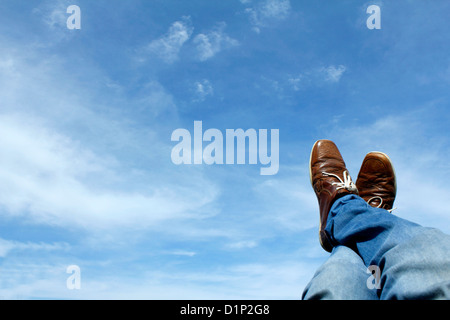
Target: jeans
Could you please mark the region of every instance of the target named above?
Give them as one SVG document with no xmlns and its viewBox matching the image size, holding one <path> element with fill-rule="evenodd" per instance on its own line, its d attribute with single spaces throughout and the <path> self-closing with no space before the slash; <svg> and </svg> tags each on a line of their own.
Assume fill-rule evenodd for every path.
<svg viewBox="0 0 450 320">
<path fill-rule="evenodd" d="M 330 257 L 318 270 L 303 292 L 302 299 L 355 299 L 359 300 L 376 299 L 450 299 L 450 236 L 436 229 L 423 227 L 419 225 L 398 217 L 382 209 L 370 207 L 362 198 L 355 195 L 347 195 L 335 201 L 330 211 L 327 222 L 326 231 L 334 246 Z"/>
</svg>

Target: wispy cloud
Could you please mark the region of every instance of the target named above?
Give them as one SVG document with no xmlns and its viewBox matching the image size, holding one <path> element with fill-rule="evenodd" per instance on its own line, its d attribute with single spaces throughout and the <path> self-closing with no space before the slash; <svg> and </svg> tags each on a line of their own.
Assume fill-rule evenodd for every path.
<svg viewBox="0 0 450 320">
<path fill-rule="evenodd" d="M 324 79 L 327 81 L 334 82 L 339 82 L 339 81 L 346 70 L 346 67 L 342 65 L 336 66 L 332 65 L 325 68 L 322 68 L 321 71 L 324 75 Z"/>
<path fill-rule="evenodd" d="M 204 101 L 207 97 L 212 95 L 214 94 L 214 90 L 212 85 L 209 80 L 205 79 L 203 79 L 203 80 L 195 82 L 194 86 L 195 88 L 195 97 L 194 101 L 200 102 Z"/>
<path fill-rule="evenodd" d="M 0 238 L 0 257 L 4 258 L 9 253 L 12 251 L 48 251 L 63 250 L 67 250 L 71 247 L 66 243 L 47 243 L 39 242 L 41 243 L 27 242 L 23 242 L 7 240 Z"/>
<path fill-rule="evenodd" d="M 179 59 L 179 54 L 183 46 L 187 44 L 193 35 L 194 29 L 190 17 L 184 17 L 180 20 L 173 23 L 166 34 L 159 38 L 152 41 L 146 46 L 141 54 L 140 60 L 146 60 L 145 55 L 154 55 L 170 65 Z M 239 45 L 239 41 L 230 37 L 225 32 L 226 22 L 219 22 L 212 29 L 196 35 L 189 44 L 194 46 L 195 50 L 195 57 L 200 61 L 205 61 L 210 59 L 223 50 Z"/>
<path fill-rule="evenodd" d="M 302 80 L 303 76 L 302 75 L 298 75 L 296 76 L 292 76 L 288 78 L 288 82 L 292 89 L 296 91 L 300 90 Z"/>
<path fill-rule="evenodd" d="M 168 252 L 168 254 L 180 256 L 183 256 L 192 257 L 196 255 L 196 252 L 192 251 L 180 250 L 176 250 L 174 251 Z"/>
<path fill-rule="evenodd" d="M 67 13 L 67 8 L 70 4 L 70 2 L 66 0 L 64 1 L 60 1 L 55 4 L 54 2 L 44 1 L 37 7 L 33 9 L 33 13 L 41 18 L 45 25 L 52 29 L 61 28 L 65 28 L 67 19 L 69 15 Z"/>
<path fill-rule="evenodd" d="M 116 3 L 108 6 L 106 1 L 81 1 L 83 30 L 67 30 L 67 7 L 74 2 L 45 0 L 29 7 L 14 1 L 2 6 L 0 16 L 8 32 L 1 33 L 0 59 L 0 215 L 5 224 L 0 246 L 0 298 L 117 299 L 297 299 L 320 263 L 328 257 L 318 243 L 318 205 L 309 181 L 307 159 L 313 138 L 332 138 L 338 145 L 354 177 L 366 152 L 376 150 L 387 152 L 394 162 L 399 184 L 396 215 L 449 232 L 447 193 L 449 139 L 443 132 L 448 128 L 448 43 L 448 34 L 439 31 L 448 29 L 448 4 L 409 6 L 391 3 L 383 15 L 387 33 L 371 33 L 365 26 L 366 12 L 362 5 L 344 11 L 341 4 L 333 1 L 325 11 L 319 6 L 307 5 L 303 16 L 290 0 L 239 0 L 218 11 L 197 3 L 181 9 L 175 1 L 133 1 L 133 5 Z M 254 166 L 174 165 L 170 160 L 172 130 L 182 127 L 191 131 L 193 119 L 204 120 L 205 128 L 279 128 L 283 135 L 280 141 L 280 174 L 269 178 L 259 177 Z M 66 289 L 67 265 L 79 264 L 82 274 L 82 290 Z M 331 54 L 324 44 L 340 40 L 339 55 Z M 325 28 L 333 12 L 342 18 L 336 28 Z M 428 95 L 437 100 L 419 108 Z M 419 20 L 430 22 L 416 26 L 406 22 Z M 354 23 L 356 13 L 362 23 Z"/>
<path fill-rule="evenodd" d="M 256 247 L 258 244 L 258 242 L 254 240 L 242 240 L 244 241 L 239 241 L 230 243 L 226 245 L 226 248 L 233 249 L 238 249 L 236 250 L 243 249 L 253 248 Z"/>
<path fill-rule="evenodd" d="M 1 117 L 0 121 L 4 134 L 0 140 L 0 150 L 10 156 L 1 158 L 0 176 L 2 180 L 0 202 L 11 213 L 15 215 L 28 214 L 30 218 L 41 223 L 60 225 L 76 225 L 84 228 L 111 227 L 143 227 L 169 219 L 182 218 L 188 212 L 211 201 L 215 197 L 213 189 L 196 196 L 196 189 L 185 188 L 180 185 L 176 186 L 150 184 L 146 189 L 137 192 L 122 190 L 110 190 L 105 186 L 99 188 L 89 177 L 97 176 L 105 181 L 116 180 L 121 174 L 92 151 L 83 148 L 70 138 L 37 125 L 25 125 L 21 118 Z"/>
<path fill-rule="evenodd" d="M 311 88 L 337 85 L 341 81 L 345 74 L 347 67 L 343 65 L 329 65 L 325 67 L 315 67 L 307 69 L 297 73 L 291 73 L 285 74 L 277 78 L 271 78 L 263 76 L 260 76 L 261 82 L 260 88 L 264 88 L 265 92 L 270 92 L 274 96 L 278 97 L 281 100 L 286 99 L 293 90 L 294 92 L 307 90 Z"/>
<path fill-rule="evenodd" d="M 264 209 L 261 209 L 261 213 L 267 221 L 270 221 L 272 226 L 291 232 L 300 232 L 309 228 L 315 227 L 318 222 L 317 207 L 317 201 L 315 198 L 309 182 L 309 172 L 306 162 L 302 167 L 292 167 L 284 166 L 284 170 L 291 172 L 291 177 L 279 178 L 267 181 L 254 187 L 260 202 Z"/>
<path fill-rule="evenodd" d="M 125 117 L 123 112 L 114 113 L 113 106 L 122 101 L 111 98 L 102 101 L 110 106 L 111 113 L 99 115 L 95 102 L 94 93 L 68 77 L 57 60 L 47 61 L 36 53 L 30 54 L 25 60 L 20 54 L 13 56 L 2 51 L 0 55 L 5 58 L 0 76 L 2 103 L 0 122 L 3 133 L 0 137 L 0 203 L 3 215 L 23 217 L 38 224 L 76 227 L 91 230 L 98 228 L 145 228 L 174 218 L 189 219 L 203 214 L 202 206 L 209 204 L 217 195 L 218 189 L 197 170 L 189 170 L 177 173 L 170 161 L 170 139 L 160 141 L 154 130 L 145 130 L 131 117 Z M 177 109 L 170 95 L 158 82 L 150 82 L 137 97 L 127 100 L 127 107 L 146 107 L 147 125 L 161 122 L 148 115 L 161 113 L 163 109 Z M 146 169 L 131 164 L 133 158 L 146 159 Z M 89 77 L 97 72 L 92 70 L 82 76 L 88 79 L 97 77 Z M 149 170 L 152 162 L 159 170 Z M 83 93 L 71 96 L 70 92 Z M 35 64 L 30 61 L 41 61 Z"/>
<path fill-rule="evenodd" d="M 183 17 L 183 19 L 179 21 L 174 22 L 169 29 L 167 33 L 163 36 L 157 39 L 150 42 L 146 48 L 146 51 L 150 53 L 155 55 L 167 63 L 171 64 L 178 60 L 180 51 L 182 47 L 190 38 L 193 32 L 193 28 L 191 25 L 190 17 Z"/>
<path fill-rule="evenodd" d="M 48 299 L 112 299 L 184 299 L 188 297 L 192 299 L 300 299 L 303 288 L 307 283 L 316 266 L 296 261 L 288 256 L 266 264 L 259 263 L 237 264 L 211 268 L 207 266 L 197 270 L 165 269 L 158 269 L 148 266 L 144 269 L 136 268 L 135 272 L 140 272 L 140 278 L 128 275 L 129 270 L 121 276 L 115 274 L 118 270 L 101 269 L 102 272 L 87 276 L 87 270 L 93 270 L 81 263 L 81 290 L 67 290 L 66 285 L 66 280 L 69 275 L 66 271 L 67 265 L 62 263 L 61 259 L 57 259 L 51 263 L 31 263 L 24 265 L 12 260 L 2 267 L 3 286 L 0 290 L 0 297 L 7 299 L 41 298 Z"/>
<path fill-rule="evenodd" d="M 251 8 L 247 8 L 246 12 L 249 16 L 250 21 L 253 26 L 253 30 L 258 33 L 260 32 L 262 27 L 266 27 L 278 21 L 281 21 L 287 18 L 291 11 L 291 6 L 289 0 L 266 0 L 259 2 Z M 250 3 L 247 1 L 244 2 L 240 1 L 245 4 Z"/>
<path fill-rule="evenodd" d="M 208 60 L 221 51 L 230 47 L 237 46 L 239 42 L 227 35 L 224 31 L 226 24 L 223 22 L 217 25 L 214 29 L 208 32 L 199 34 L 194 38 L 193 42 L 196 46 L 199 60 L 202 61 Z"/>
<path fill-rule="evenodd" d="M 321 86 L 325 84 L 335 84 L 341 81 L 341 79 L 346 71 L 347 67 L 343 65 L 328 65 L 330 66 L 311 69 L 295 75 L 291 75 L 287 77 L 287 85 L 291 87 L 294 91 L 298 91 L 302 89 L 306 88 L 312 85 L 315 86 Z"/>
<path fill-rule="evenodd" d="M 76 34 L 67 29 L 67 19 L 71 16 L 67 12 L 68 7 L 73 4 L 71 1 L 63 0 L 56 3 L 53 1 L 44 1 L 40 3 L 32 10 L 32 14 L 40 19 L 41 23 L 45 28 L 41 29 L 43 33 L 40 40 L 35 42 L 34 45 L 41 47 L 48 47 L 58 42 L 70 39 Z M 44 36 L 45 41 L 41 40 Z"/>
<path fill-rule="evenodd" d="M 173 97 L 158 81 L 152 80 L 147 83 L 143 84 L 136 95 L 136 104 L 138 107 L 139 111 L 144 112 L 147 114 L 151 114 L 155 119 L 162 115 L 166 115 L 177 116 L 177 107 Z"/>
</svg>

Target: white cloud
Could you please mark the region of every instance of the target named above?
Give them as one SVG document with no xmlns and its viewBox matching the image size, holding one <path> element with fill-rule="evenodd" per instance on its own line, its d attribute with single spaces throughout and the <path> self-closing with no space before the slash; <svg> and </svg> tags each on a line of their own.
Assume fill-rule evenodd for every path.
<svg viewBox="0 0 450 320">
<path fill-rule="evenodd" d="M 317 86 L 321 86 L 325 84 L 335 84 L 339 82 L 346 71 L 347 70 L 346 66 L 342 65 L 334 66 L 336 65 L 330 65 L 326 67 L 323 67 L 307 70 L 301 73 L 294 75 L 287 75 L 286 85 L 295 91 L 299 91 L 312 85 Z"/>
<path fill-rule="evenodd" d="M 183 20 L 174 22 L 171 26 L 166 34 L 160 38 L 152 41 L 147 47 L 146 50 L 151 53 L 154 54 L 167 63 L 172 63 L 179 59 L 179 53 L 183 45 L 189 40 L 191 36 L 193 31 L 193 27 L 191 25 L 189 17 L 184 17 Z"/>
<path fill-rule="evenodd" d="M 308 164 L 306 163 L 301 167 L 296 168 L 294 167 L 284 166 L 283 171 L 292 173 L 290 177 L 272 179 L 258 185 L 254 188 L 264 209 L 261 213 L 271 226 L 290 232 L 300 232 L 310 228 L 318 226 L 319 217 L 317 201 L 309 181 L 309 177 Z"/>
<path fill-rule="evenodd" d="M 176 169 L 170 160 L 170 135 L 160 137 L 160 133 L 152 126 L 162 122 L 150 116 L 149 110 L 145 110 L 145 129 L 132 118 L 127 117 L 121 98 L 116 100 L 108 95 L 110 89 L 82 87 L 62 66 L 60 61 L 52 57 L 39 57 L 38 52 L 20 51 L 14 54 L 9 48 L 0 50 L 0 94 L 2 98 L 0 148 L 0 205 L 2 215 L 12 215 L 37 223 L 96 230 L 100 228 L 146 228 L 174 218 L 186 219 L 197 218 L 214 212 L 210 206 L 206 214 L 202 207 L 210 204 L 218 194 L 217 186 L 203 176 L 199 168 L 187 168 L 181 171 Z M 154 115 L 160 114 L 166 109 L 174 111 L 176 106 L 170 94 L 158 82 L 150 82 L 137 97 L 125 99 L 127 108 L 146 107 L 154 111 Z M 103 79 L 92 69 L 83 74 L 84 79 Z M 104 93 L 101 103 L 107 106 L 108 112 L 97 104 L 96 95 Z"/>
<path fill-rule="evenodd" d="M 239 43 L 238 41 L 228 36 L 224 31 L 226 24 L 221 22 L 217 27 L 212 30 L 208 32 L 199 34 L 194 38 L 193 42 L 196 46 L 199 60 L 202 61 L 208 60 L 224 49 L 238 45 Z"/>
<path fill-rule="evenodd" d="M 242 240 L 244 241 L 239 241 L 230 243 L 226 245 L 226 248 L 233 249 L 244 249 L 253 248 L 257 246 L 258 244 L 258 242 L 254 240 Z"/>
<path fill-rule="evenodd" d="M 172 96 L 159 82 L 155 81 L 151 81 L 143 85 L 138 95 L 137 102 L 139 108 L 145 110 L 148 114 L 152 114 L 155 118 L 163 114 L 168 114 L 174 116 L 177 114 L 177 109 L 176 105 Z"/>
<path fill-rule="evenodd" d="M 291 77 L 288 79 L 288 83 L 292 86 L 293 90 L 298 91 L 300 90 L 302 81 L 303 81 L 304 76 L 302 75 L 297 75 L 299 76 Z"/>
<path fill-rule="evenodd" d="M 153 54 L 169 64 L 173 63 L 179 59 L 179 54 L 182 48 L 191 38 L 194 29 L 191 22 L 190 17 L 185 17 L 180 21 L 174 22 L 165 35 L 151 42 L 145 47 L 141 56 L 140 60 L 144 61 L 148 58 L 142 55 Z M 192 43 L 195 47 L 195 56 L 197 60 L 204 61 L 210 59 L 223 50 L 239 45 L 239 42 L 225 33 L 226 23 L 220 22 L 215 27 L 208 31 L 196 35 L 193 39 Z"/>
<path fill-rule="evenodd" d="M 332 65 L 327 67 L 320 70 L 324 75 L 324 79 L 327 81 L 332 82 L 339 82 L 339 81 L 346 70 L 346 67 L 342 65 L 336 66 Z"/>
<path fill-rule="evenodd" d="M 37 7 L 33 8 L 32 13 L 41 20 L 42 24 L 45 28 L 40 30 L 39 41 L 34 41 L 34 45 L 38 47 L 50 47 L 54 44 L 70 39 L 76 34 L 73 30 L 68 30 L 67 25 L 67 19 L 71 16 L 67 12 L 68 7 L 73 4 L 71 1 L 65 0 L 59 1 L 55 3 L 55 1 L 47 0 L 38 4 Z"/>
<path fill-rule="evenodd" d="M 65 5 L 59 5 L 47 15 L 44 21 L 49 27 L 53 28 L 57 28 L 65 27 L 66 22 L 67 18 L 66 11 L 66 7 L 63 6 Z"/>
<path fill-rule="evenodd" d="M 202 270 L 176 270 L 152 269 L 151 266 L 146 267 L 144 272 L 138 268 L 134 269 L 134 273 L 140 273 L 131 276 L 126 272 L 121 272 L 116 269 L 100 268 L 101 273 L 89 274 L 91 263 L 77 262 L 81 269 L 81 290 L 68 290 L 66 286 L 66 280 L 69 275 L 66 271 L 67 265 L 59 258 L 51 263 L 27 263 L 23 264 L 16 261 L 10 261 L 2 266 L 2 288 L 0 288 L 0 297 L 7 299 L 28 299 L 32 298 L 57 299 L 212 299 L 221 299 L 225 300 L 234 299 L 300 299 L 302 291 L 316 268 L 315 263 L 311 265 L 286 258 L 265 264 L 261 263 L 228 265 L 215 268 L 206 268 Z"/>
<path fill-rule="evenodd" d="M 212 86 L 209 80 L 205 79 L 201 80 L 203 81 L 198 81 L 194 83 L 195 89 L 195 94 L 196 98 L 195 101 L 201 102 L 203 101 L 209 96 L 213 95 L 214 91 Z"/>
<path fill-rule="evenodd" d="M 267 0 L 260 2 L 252 8 L 247 8 L 246 11 L 253 26 L 253 30 L 259 34 L 261 27 L 265 27 L 269 26 L 275 22 L 280 21 L 286 19 L 289 15 L 291 11 L 291 6 L 289 0 Z"/>
<path fill-rule="evenodd" d="M 152 183 L 146 188 L 139 191 L 131 191 L 113 188 L 109 185 L 100 186 L 92 181 L 92 177 L 105 181 L 117 180 L 112 175 L 132 184 L 132 177 L 123 176 L 112 163 L 104 160 L 102 156 L 82 147 L 72 139 L 34 123 L 25 123 L 21 117 L 0 117 L 0 123 L 4 133 L 0 138 L 0 149 L 3 155 L 0 160 L 0 203 L 10 214 L 19 215 L 25 214 L 37 222 L 58 225 L 73 225 L 91 229 L 107 227 L 144 227 L 170 219 L 188 217 L 189 213 L 212 201 L 217 194 L 210 185 L 206 188 L 201 187 L 202 183 L 184 188 L 182 183 L 177 185 Z"/>
<path fill-rule="evenodd" d="M 266 0 L 260 8 L 259 12 L 263 18 L 271 18 L 282 19 L 286 17 L 289 13 L 291 8 L 289 0 Z"/>
<path fill-rule="evenodd" d="M 0 237 L 0 257 L 3 258 L 12 251 L 47 251 L 62 250 L 66 250 L 71 247 L 66 243 L 45 243 L 41 242 L 39 243 L 14 241 L 2 239 Z"/>
<path fill-rule="evenodd" d="M 183 256 L 192 257 L 196 255 L 196 252 L 192 251 L 179 250 L 175 250 L 175 251 L 168 252 L 168 254 L 180 256 Z"/>
<path fill-rule="evenodd" d="M 67 7 L 71 4 L 67 1 L 60 1 L 57 3 L 45 1 L 37 7 L 33 9 L 33 13 L 41 18 L 45 25 L 52 29 L 61 28 L 66 28 L 66 22 L 69 16 L 67 13 Z"/>
</svg>

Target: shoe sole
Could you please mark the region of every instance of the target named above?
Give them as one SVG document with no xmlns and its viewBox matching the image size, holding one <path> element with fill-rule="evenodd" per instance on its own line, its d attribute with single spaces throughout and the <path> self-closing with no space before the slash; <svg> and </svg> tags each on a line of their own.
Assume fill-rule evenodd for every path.
<svg viewBox="0 0 450 320">
<path fill-rule="evenodd" d="M 317 140 L 314 144 L 312 148 L 310 153 L 309 164 L 309 170 L 310 184 L 313 185 L 312 182 L 312 173 L 311 168 L 312 154 L 315 147 L 319 140 Z"/>
<path fill-rule="evenodd" d="M 310 182 L 311 186 L 313 186 L 312 179 L 311 162 L 312 158 L 312 154 L 314 149 L 316 145 L 319 141 L 325 141 L 323 140 L 317 140 L 314 144 L 312 148 L 310 153 L 309 164 L 309 170 Z"/>
<path fill-rule="evenodd" d="M 311 150 L 309 162 L 309 167 L 310 183 L 314 190 L 314 187 L 312 181 L 312 172 L 311 168 L 312 156 L 313 151 L 316 145 L 319 141 L 325 141 L 323 140 L 317 140 L 314 144 Z M 327 251 L 325 248 L 327 246 L 323 243 L 322 239 L 320 227 L 321 223 L 321 219 L 319 214 L 319 228 L 318 232 L 319 236 L 319 242 L 322 248 L 323 248 Z"/>
</svg>

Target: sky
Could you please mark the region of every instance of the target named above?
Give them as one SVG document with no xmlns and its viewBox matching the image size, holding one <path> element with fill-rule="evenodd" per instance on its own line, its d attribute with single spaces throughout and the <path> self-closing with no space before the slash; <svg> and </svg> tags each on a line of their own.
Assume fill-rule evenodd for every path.
<svg viewBox="0 0 450 320">
<path fill-rule="evenodd" d="M 389 154 L 397 174 L 398 189 L 394 215 L 450 233 L 450 212 L 448 208 L 450 97 L 450 3 L 445 0 L 354 1 L 234 0 L 223 1 L 177 0 L 16 1 L 8 0 L 0 2 L 0 294 L 1 299 L 298 299 L 318 268 L 329 257 L 318 241 L 319 216 L 317 200 L 310 185 L 308 163 L 312 145 L 319 139 L 331 139 L 337 144 L 354 180 L 366 153 L 375 150 Z M 170 138 L 179 127 L 194 135 L 194 121 L 202 121 L 203 131 L 214 128 L 225 136 L 226 129 L 279 130 L 279 169 L 276 174 L 260 175 L 261 164 L 175 164 L 170 156 L 177 143 Z M 374 4 L 380 8 L 380 29 L 369 29 L 367 8 Z M 79 267 L 79 289 L 68 286 L 72 266 Z M 70 5 L 78 5 L 80 29 L 67 27 L 73 21 Z"/>
</svg>

